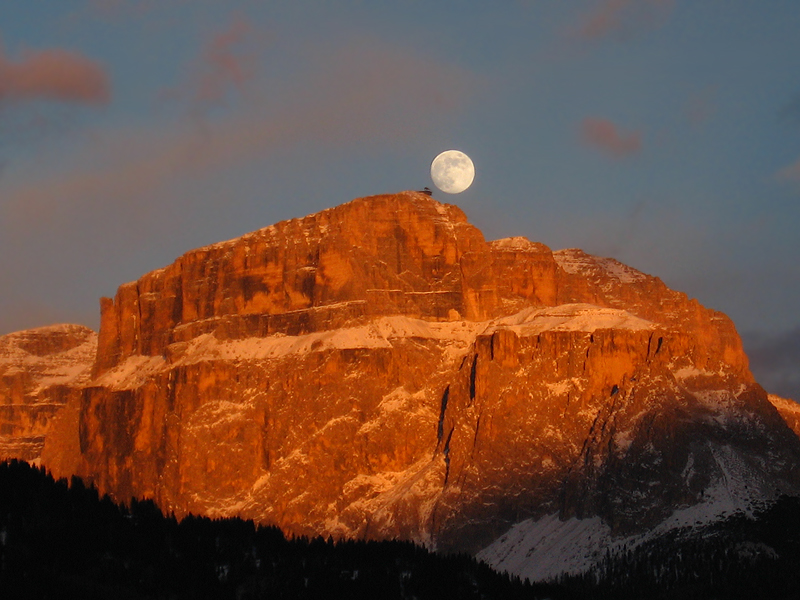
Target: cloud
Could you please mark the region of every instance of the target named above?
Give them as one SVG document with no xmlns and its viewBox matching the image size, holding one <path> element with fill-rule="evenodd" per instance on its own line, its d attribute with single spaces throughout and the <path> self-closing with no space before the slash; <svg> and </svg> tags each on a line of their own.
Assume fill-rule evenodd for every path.
<svg viewBox="0 0 800 600">
<path fill-rule="evenodd" d="M 188 0 L 88 0 L 83 15 L 92 15 L 110 19 L 126 18 L 131 16 L 136 17 L 142 16 L 169 5 L 183 5 L 188 3 Z M 197 0 L 193 1 L 197 5 Z"/>
<path fill-rule="evenodd" d="M 127 4 L 126 0 L 89 0 L 88 5 L 90 9 L 104 15 L 114 15 L 119 13 Z"/>
<path fill-rule="evenodd" d="M 239 51 L 246 41 L 253 28 L 241 17 L 237 17 L 226 30 L 213 36 L 205 49 L 203 54 L 205 69 L 199 84 L 198 93 L 200 99 L 209 102 L 220 102 L 224 97 L 231 86 L 241 90 L 244 84 L 252 75 L 251 69 L 246 63 L 248 57 Z"/>
<path fill-rule="evenodd" d="M 606 119 L 594 118 L 587 118 L 582 121 L 580 128 L 581 139 L 588 145 L 606 154 L 616 158 L 621 158 L 637 154 L 641 149 L 641 134 L 637 131 L 626 133 L 620 131 L 614 123 Z"/>
<path fill-rule="evenodd" d="M 750 361 L 750 367 L 757 380 L 768 392 L 800 401 L 800 327 L 796 327 L 790 330 L 771 334 L 759 333 L 742 334 L 743 342 Z"/>
<path fill-rule="evenodd" d="M 796 182 L 800 183 L 800 157 L 795 162 L 779 170 L 776 175 L 777 179 L 785 181 Z"/>
<path fill-rule="evenodd" d="M 717 91 L 715 87 L 711 86 L 695 92 L 690 95 L 684 106 L 684 115 L 689 124 L 695 127 L 698 127 L 706 123 L 714 117 L 718 111 L 717 97 Z"/>
<path fill-rule="evenodd" d="M 110 98 L 110 86 L 108 76 L 100 64 L 78 53 L 60 49 L 50 49 L 26 53 L 18 62 L 9 61 L 0 50 L 0 100 L 19 101 L 42 100 L 87 104 L 106 104 Z"/>
<path fill-rule="evenodd" d="M 576 33 L 578 38 L 587 41 L 592 41 L 615 36 L 622 38 L 629 38 L 645 30 L 652 29 L 659 26 L 668 18 L 674 7 L 674 0 L 601 0 L 593 10 L 584 15 Z"/>
<path fill-rule="evenodd" d="M 259 44 L 257 40 L 264 37 L 255 34 L 253 27 L 245 17 L 240 15 L 235 17 L 225 29 L 210 36 L 189 69 L 190 73 L 186 81 L 173 88 L 165 90 L 159 95 L 162 100 L 175 100 L 188 102 L 192 111 L 197 114 L 201 114 L 211 108 L 224 105 L 232 92 L 244 93 L 246 84 L 255 76 L 254 65 Z"/>
<path fill-rule="evenodd" d="M 455 65 L 392 46 L 381 40 L 361 38 L 358 42 L 302 48 L 304 61 L 287 80 L 281 75 L 269 79 L 258 72 L 248 83 L 248 94 L 227 111 L 211 111 L 201 119 L 165 111 L 147 121 L 116 129 L 93 129 L 65 151 L 62 146 L 42 149 L 33 160 L 11 163 L 0 180 L 0 254 L 16 258 L 0 262 L 0 290 L 21 290 L 16 298 L 0 293 L 0 329 L 17 329 L 37 323 L 37 315 L 24 310 L 28 297 L 56 298 L 59 313 L 45 319 L 66 318 L 79 307 L 94 306 L 97 296 L 113 294 L 117 283 L 139 276 L 144 264 L 151 268 L 163 264 L 162 250 L 169 256 L 217 238 L 227 218 L 253 194 L 265 200 L 272 183 L 265 178 L 279 168 L 288 178 L 319 179 L 319 195 L 325 195 L 334 184 L 317 174 L 340 162 L 345 148 L 362 157 L 373 149 L 389 154 L 417 143 L 458 117 L 479 89 L 489 91 L 479 78 Z M 221 221 L 221 228 L 203 233 L 209 213 Z M 282 210 L 277 197 L 267 202 L 269 213 Z M 264 179 L 257 183 L 247 177 L 254 171 L 262 171 Z"/>
<path fill-rule="evenodd" d="M 99 132 L 92 137 L 95 147 L 83 149 L 83 155 L 73 158 L 71 169 L 58 173 L 36 173 L 1 189 L 0 222 L 15 223 L 21 230 L 59 226 L 59 220 L 97 211 L 118 222 L 133 219 L 139 222 L 158 215 L 164 195 L 157 193 L 187 177 L 197 179 L 241 164 L 264 159 L 298 145 L 313 143 L 314 147 L 338 147 L 377 143 L 386 148 L 400 140 L 411 140 L 448 119 L 474 93 L 475 77 L 458 67 L 400 51 L 377 40 L 363 40 L 358 43 L 316 50 L 308 55 L 317 57 L 293 78 L 293 86 L 275 87 L 261 81 L 262 93 L 253 95 L 249 105 L 198 121 L 194 119 L 124 130 Z M 234 26 L 221 41 L 223 51 L 237 30 Z"/>
</svg>

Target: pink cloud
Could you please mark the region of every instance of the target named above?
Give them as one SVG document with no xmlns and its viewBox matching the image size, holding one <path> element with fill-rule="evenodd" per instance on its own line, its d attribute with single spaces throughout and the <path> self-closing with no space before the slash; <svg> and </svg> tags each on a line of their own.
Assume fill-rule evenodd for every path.
<svg viewBox="0 0 800 600">
<path fill-rule="evenodd" d="M 641 151 L 641 134 L 637 131 L 626 133 L 620 131 L 614 123 L 606 119 L 586 118 L 581 124 L 580 130 L 582 140 L 588 145 L 616 158 L 628 157 Z"/>
<path fill-rule="evenodd" d="M 187 4 L 189 0 L 88 0 L 85 14 L 113 19 L 120 18 L 125 18 L 131 16 L 142 16 L 159 8 L 171 5 L 176 5 Z M 197 0 L 193 2 L 197 5 Z"/>
<path fill-rule="evenodd" d="M 443 63 L 395 49 L 378 40 L 364 40 L 338 48 L 318 48 L 314 62 L 298 72 L 291 85 L 280 87 L 261 82 L 252 99 L 223 114 L 206 119 L 198 129 L 196 119 L 151 128 L 98 133 L 91 148 L 84 149 L 71 170 L 37 174 L 0 189 L 6 199 L 0 207 L 0 221 L 13 222 L 23 228 L 57 226 L 77 214 L 105 215 L 110 221 L 126 223 L 161 220 L 165 193 L 156 193 L 185 178 L 207 177 L 236 165 L 261 160 L 296 145 L 310 142 L 331 148 L 377 143 L 384 147 L 426 134 L 457 113 L 484 84 L 472 74 L 453 64 Z"/>
<path fill-rule="evenodd" d="M 209 37 L 187 69 L 188 73 L 185 79 L 173 87 L 162 90 L 159 96 L 159 100 L 186 102 L 194 116 L 198 116 L 210 107 L 223 105 L 233 91 L 242 94 L 256 73 L 255 65 L 259 50 L 266 36 L 261 32 L 257 35 L 249 21 L 242 16 L 236 16 L 225 29 L 214 34 Z"/>
<path fill-rule="evenodd" d="M 587 40 L 595 40 L 607 37 L 614 34 L 628 36 L 635 34 L 644 29 L 648 29 L 659 26 L 670 14 L 674 6 L 674 0 L 601 0 L 595 9 L 586 15 L 577 33 L 579 38 Z"/>
<path fill-rule="evenodd" d="M 0 100 L 34 100 L 39 99 L 88 104 L 106 104 L 110 97 L 110 86 L 107 74 L 98 63 L 77 53 L 59 49 L 51 49 L 28 53 L 19 62 L 11 62 L 0 52 Z"/>
<path fill-rule="evenodd" d="M 116 13 L 123 9 L 126 4 L 125 0 L 89 0 L 89 8 L 96 11 L 104 15 L 111 15 Z"/>
<path fill-rule="evenodd" d="M 780 170 L 777 174 L 778 179 L 789 181 L 800 182 L 800 157 L 795 162 L 787 166 Z"/>
<path fill-rule="evenodd" d="M 687 120 L 692 126 L 700 126 L 710 120 L 716 115 L 718 108 L 716 100 L 716 88 L 712 87 L 708 87 L 690 95 L 684 107 L 684 113 Z"/>
<path fill-rule="evenodd" d="M 210 102 L 219 102 L 224 98 L 231 85 L 241 91 L 244 84 L 251 76 L 251 70 L 247 64 L 249 58 L 245 48 L 248 38 L 252 32 L 252 28 L 242 17 L 235 19 L 227 29 L 211 38 L 203 52 L 203 67 L 197 91 L 199 100 Z"/>
</svg>

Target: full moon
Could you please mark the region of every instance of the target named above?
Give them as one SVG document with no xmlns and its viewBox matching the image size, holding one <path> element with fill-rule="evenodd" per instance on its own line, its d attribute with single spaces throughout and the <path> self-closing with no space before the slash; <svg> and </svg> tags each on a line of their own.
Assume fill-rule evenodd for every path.
<svg viewBox="0 0 800 600">
<path fill-rule="evenodd" d="M 431 162 L 431 177 L 434 183 L 441 191 L 451 194 L 457 194 L 469 188 L 474 179 L 475 171 L 473 162 L 465 153 L 455 150 L 448 150 L 441 153 Z"/>
</svg>

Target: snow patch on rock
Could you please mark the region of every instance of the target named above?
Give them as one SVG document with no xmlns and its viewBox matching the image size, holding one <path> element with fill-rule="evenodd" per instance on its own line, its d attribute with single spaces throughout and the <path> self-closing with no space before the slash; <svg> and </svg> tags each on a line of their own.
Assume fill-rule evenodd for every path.
<svg viewBox="0 0 800 600">
<path fill-rule="evenodd" d="M 511 316 L 498 320 L 495 328 L 504 327 L 512 330 L 519 335 L 526 336 L 536 335 L 544 331 L 583 331 L 591 333 L 599 329 L 652 330 L 657 327 L 653 322 L 637 317 L 626 311 L 617 309 L 600 307 L 588 304 L 566 304 L 560 306 L 544 308 L 527 308 Z"/>
<path fill-rule="evenodd" d="M 613 537 L 610 527 L 597 516 L 591 518 L 560 520 L 557 512 L 538 519 L 529 519 L 516 524 L 507 532 L 477 554 L 477 558 L 486 562 L 495 568 L 534 581 L 554 580 L 563 574 L 581 574 L 598 565 L 607 553 L 614 554 L 625 548 L 631 549 L 676 529 L 702 527 L 738 513 L 752 516 L 756 510 L 765 506 L 775 494 L 774 490 L 766 489 L 769 483 L 762 473 L 731 446 L 708 443 L 717 467 L 717 473 L 711 484 L 704 492 L 704 501 L 693 505 L 677 508 L 669 517 L 647 532 L 628 536 Z M 692 477 L 693 459 L 691 455 L 683 475 L 688 478 Z"/>
<path fill-rule="evenodd" d="M 0 337 L 0 374 L 7 376 L 29 373 L 34 386 L 25 394 L 31 397 L 37 397 L 48 387 L 60 385 L 83 385 L 89 380 L 97 346 L 97 334 L 82 326 L 67 324 L 58 324 L 11 333 Z M 48 340 L 56 340 L 52 345 Z"/>
<path fill-rule="evenodd" d="M 560 520 L 557 514 L 551 514 L 537 520 L 529 519 L 515 525 L 506 533 L 490 545 L 479 552 L 476 557 L 499 570 L 508 572 L 533 581 L 551 580 L 562 574 L 579 574 L 587 571 L 602 560 L 606 549 L 612 545 L 611 529 L 598 517 L 583 519 L 572 518 L 564 521 Z"/>
<path fill-rule="evenodd" d="M 587 254 L 581 250 L 572 248 L 556 251 L 553 255 L 557 263 L 569 274 L 595 278 L 599 275 L 604 275 L 622 284 L 630 284 L 639 282 L 647 279 L 647 275 L 612 258 L 602 258 Z"/>
<path fill-rule="evenodd" d="M 548 249 L 544 244 L 532 242 L 527 238 L 523 236 L 517 236 L 515 237 L 504 238 L 490 242 L 490 245 L 493 250 L 520 251 L 540 251 Z"/>
</svg>

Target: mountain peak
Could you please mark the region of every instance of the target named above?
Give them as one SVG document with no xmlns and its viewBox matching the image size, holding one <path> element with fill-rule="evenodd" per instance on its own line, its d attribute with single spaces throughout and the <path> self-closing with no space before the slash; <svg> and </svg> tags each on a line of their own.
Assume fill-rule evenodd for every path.
<svg viewBox="0 0 800 600">
<path fill-rule="evenodd" d="M 729 319 L 666 287 L 662 281 L 615 261 L 573 249 L 557 251 L 522 237 L 487 242 L 459 209 L 413 191 L 365 198 L 186 253 L 170 265 L 121 286 L 114 299 L 104 299 L 93 379 L 79 386 L 48 435 L 41 460 L 59 476 L 79 474 L 120 499 L 147 495 L 175 514 L 241 515 L 303 535 L 412 539 L 444 550 L 475 551 L 494 542 L 513 525 L 529 520 L 518 532 L 567 531 L 556 523 L 602 522 L 603 536 L 628 536 L 669 523 L 672 514 L 691 506 L 711 520 L 721 510 L 746 509 L 753 497 L 800 489 L 800 443 L 751 376 L 738 335 Z M 494 547 L 491 556 L 506 556 L 504 548 Z"/>
<path fill-rule="evenodd" d="M 359 198 L 309 215 L 280 222 L 227 241 L 216 243 L 191 252 L 199 252 L 219 247 L 226 247 L 260 239 L 268 239 L 288 233 L 299 234 L 304 237 L 319 237 L 327 234 L 332 226 L 339 229 L 346 227 L 369 236 L 371 224 L 396 220 L 401 222 L 410 220 L 434 222 L 453 225 L 467 222 L 467 217 L 459 207 L 451 204 L 440 203 L 425 193 L 411 190 L 391 194 L 381 194 Z"/>
<path fill-rule="evenodd" d="M 481 319 L 495 311 L 491 290 L 474 289 L 471 279 L 481 279 L 479 264 L 471 269 L 465 255 L 487 255 L 488 247 L 478 229 L 468 223 L 465 214 L 455 206 L 440 203 L 419 191 L 362 198 L 298 219 L 284 221 L 232 240 L 188 252 L 166 268 L 147 274 L 138 281 L 121 287 L 115 300 L 103 299 L 100 342 L 102 361 L 97 374 L 130 354 L 160 355 L 172 340 L 190 339 L 203 332 L 226 330 L 223 335 L 240 337 L 282 330 L 298 333 L 339 326 L 376 314 L 401 314 L 439 320 L 458 318 Z"/>
</svg>

